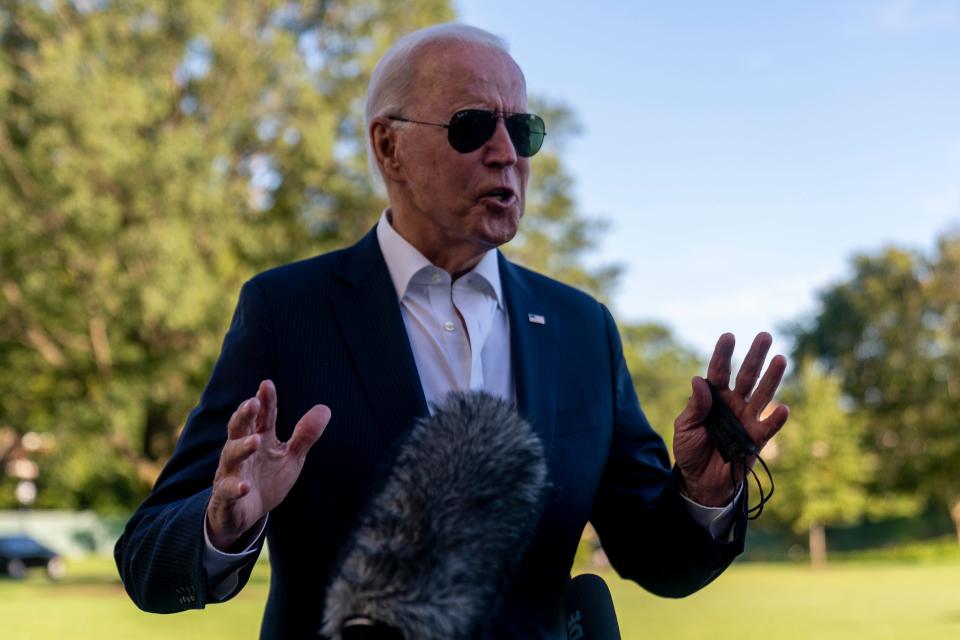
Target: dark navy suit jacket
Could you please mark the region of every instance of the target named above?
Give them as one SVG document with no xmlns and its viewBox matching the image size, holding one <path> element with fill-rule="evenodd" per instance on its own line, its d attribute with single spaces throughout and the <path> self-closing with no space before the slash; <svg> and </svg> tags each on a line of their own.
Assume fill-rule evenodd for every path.
<svg viewBox="0 0 960 640">
<path fill-rule="evenodd" d="M 165 613 L 203 607 L 213 600 L 203 567 L 203 520 L 229 417 L 243 400 L 254 395 L 261 380 L 273 379 L 278 393 L 277 437 L 285 441 L 301 416 L 316 403 L 328 404 L 333 414 L 326 431 L 308 455 L 301 477 L 282 504 L 270 514 L 267 528 L 272 574 L 260 638 L 316 638 L 327 584 L 360 513 L 403 435 L 427 410 L 397 297 L 373 230 L 352 247 L 264 272 L 245 284 L 213 373 L 152 493 L 131 518 L 114 552 L 127 593 L 142 610 Z M 565 639 L 560 603 L 582 529 L 591 520 L 615 570 L 656 594 L 677 597 L 696 591 L 718 576 L 743 548 L 745 521 L 738 522 L 732 542 L 717 542 L 689 516 L 664 445 L 641 411 L 625 362 L 614 321 L 604 306 L 581 292 L 510 263 L 500 255 L 500 269 L 508 314 L 519 412 L 530 421 L 545 443 L 552 487 L 541 525 L 492 624 L 493 638 Z M 252 563 L 240 573 L 241 588 L 252 570 Z M 544 316 L 544 324 L 531 322 L 528 314 Z"/>
</svg>

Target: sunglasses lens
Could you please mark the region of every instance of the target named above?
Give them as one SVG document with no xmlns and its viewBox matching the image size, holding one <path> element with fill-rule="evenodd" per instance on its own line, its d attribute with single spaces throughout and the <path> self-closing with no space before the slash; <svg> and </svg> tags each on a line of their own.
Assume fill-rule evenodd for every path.
<svg viewBox="0 0 960 640">
<path fill-rule="evenodd" d="M 531 157 L 540 150 L 545 136 L 545 124 L 541 117 L 531 114 L 513 114 L 505 119 L 505 125 L 518 155 L 525 157 Z"/>
<path fill-rule="evenodd" d="M 464 110 L 454 114 L 450 122 L 448 132 L 448 140 L 453 149 L 461 153 L 468 153 L 480 148 L 484 143 L 492 137 L 497 125 L 497 115 L 492 112 L 480 110 Z"/>
<path fill-rule="evenodd" d="M 464 110 L 454 114 L 448 128 L 448 137 L 450 145 L 459 153 L 467 153 L 477 150 L 492 137 L 496 129 L 498 117 L 495 112 L 480 110 Z M 518 155 L 525 157 L 530 157 L 537 153 L 542 145 L 545 134 L 545 123 L 540 117 L 532 114 L 513 114 L 505 118 L 505 125 Z"/>
</svg>

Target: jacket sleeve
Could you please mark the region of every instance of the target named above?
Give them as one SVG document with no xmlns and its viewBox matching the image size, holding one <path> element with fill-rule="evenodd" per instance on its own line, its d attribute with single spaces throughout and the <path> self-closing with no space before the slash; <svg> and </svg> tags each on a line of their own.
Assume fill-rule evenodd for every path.
<svg viewBox="0 0 960 640">
<path fill-rule="evenodd" d="M 610 451 L 597 494 L 591 519 L 612 566 L 623 577 L 634 581 L 655 594 L 668 597 L 682 597 L 697 591 L 717 577 L 744 548 L 746 521 L 741 509 L 732 539 L 727 542 L 714 540 L 707 530 L 694 521 L 680 492 L 682 482 L 678 468 L 671 471 L 667 451 L 661 438 L 652 428 L 641 410 L 625 360 L 619 334 L 608 310 L 603 308 L 611 360 L 614 403 L 613 437 Z"/>
<path fill-rule="evenodd" d="M 272 336 L 263 292 L 254 279 L 244 285 L 219 357 L 199 403 L 189 417 L 172 456 L 161 473 L 150 495 L 131 517 L 114 550 L 115 560 L 126 591 L 138 607 L 148 612 L 167 613 L 202 607 L 210 600 L 220 601 L 211 594 L 202 560 L 205 543 L 203 530 L 206 507 L 212 492 L 212 484 L 227 433 L 226 428 L 230 417 L 242 401 L 255 395 L 260 381 L 271 377 L 273 366 Z M 246 583 L 254 564 L 253 559 L 239 571 L 238 587 L 227 598 L 234 596 Z"/>
</svg>

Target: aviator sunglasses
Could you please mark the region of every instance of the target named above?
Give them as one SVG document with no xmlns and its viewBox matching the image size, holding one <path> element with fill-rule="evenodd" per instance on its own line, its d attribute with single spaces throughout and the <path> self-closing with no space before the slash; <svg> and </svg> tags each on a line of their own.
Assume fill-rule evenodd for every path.
<svg viewBox="0 0 960 640">
<path fill-rule="evenodd" d="M 542 118 L 534 114 L 502 112 L 476 109 L 467 109 L 454 113 L 448 124 L 435 123 L 413 120 L 397 116 L 388 116 L 390 120 L 439 127 L 448 129 L 448 140 L 452 148 L 461 153 L 467 153 L 477 150 L 493 136 L 499 119 L 503 118 L 508 133 L 517 154 L 523 157 L 531 157 L 540 150 L 545 134 L 545 124 Z"/>
</svg>

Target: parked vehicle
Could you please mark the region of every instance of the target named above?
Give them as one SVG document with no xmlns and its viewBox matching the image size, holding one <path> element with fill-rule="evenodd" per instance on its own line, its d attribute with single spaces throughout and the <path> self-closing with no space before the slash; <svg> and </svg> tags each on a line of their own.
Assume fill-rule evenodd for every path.
<svg viewBox="0 0 960 640">
<path fill-rule="evenodd" d="M 36 567 L 43 568 L 50 579 L 57 580 L 63 577 L 65 572 L 62 558 L 54 551 L 44 546 L 31 537 L 22 535 L 0 536 L 0 574 L 4 574 L 14 579 L 21 579 L 25 577 L 28 569 Z"/>
</svg>

